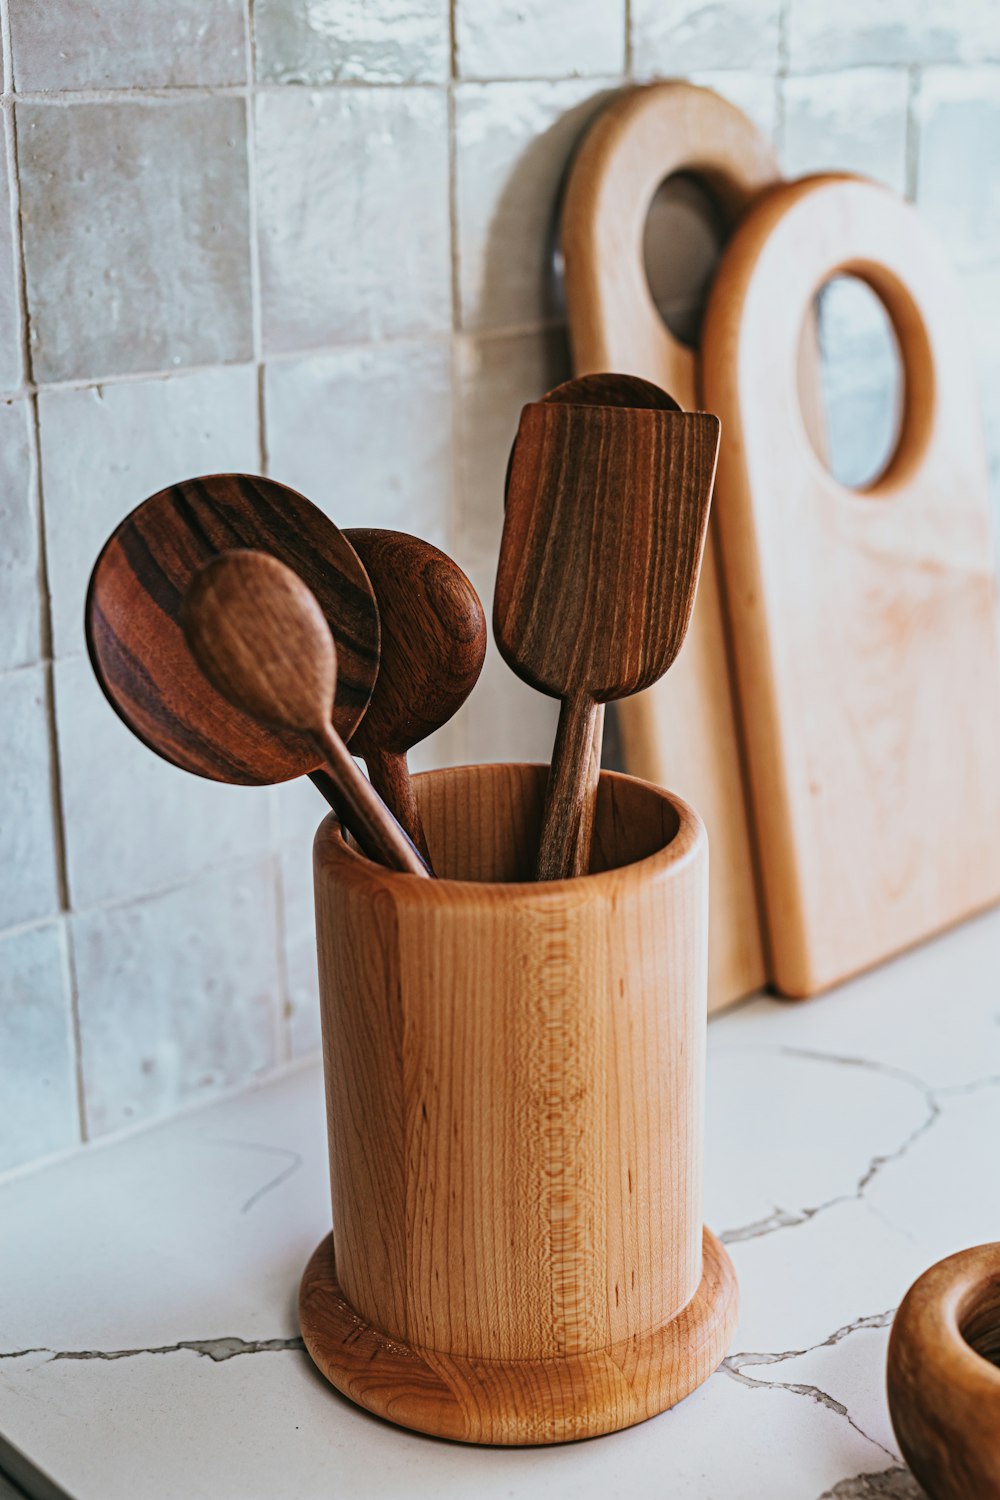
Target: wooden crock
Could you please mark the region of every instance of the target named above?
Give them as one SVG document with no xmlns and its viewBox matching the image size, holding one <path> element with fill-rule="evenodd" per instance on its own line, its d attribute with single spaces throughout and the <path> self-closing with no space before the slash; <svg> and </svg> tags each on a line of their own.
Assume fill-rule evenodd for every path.
<svg viewBox="0 0 1000 1500">
<path fill-rule="evenodd" d="M 961 1251 L 931 1266 L 910 1288 L 895 1317 L 888 1352 L 888 1397 L 894 1430 L 904 1457 L 932 1500 L 1000 1500 L 1000 1243 L 991 1243 Z"/>
<path fill-rule="evenodd" d="M 487 765 L 436 771 L 416 779 L 418 800 L 438 881 L 388 872 L 348 846 L 332 816 L 318 829 L 314 864 L 334 1227 L 306 1268 L 299 1299 L 303 1337 L 319 1369 L 353 1401 L 403 1426 L 461 1440 L 501 1444 L 546 1443 L 591 1436 L 635 1423 L 676 1403 L 709 1376 L 726 1352 L 737 1313 L 737 1287 L 728 1255 L 702 1225 L 702 1123 L 707 947 L 707 846 L 703 826 L 686 803 L 633 778 L 602 772 L 591 875 L 571 880 L 531 884 L 546 767 Z"/>
</svg>

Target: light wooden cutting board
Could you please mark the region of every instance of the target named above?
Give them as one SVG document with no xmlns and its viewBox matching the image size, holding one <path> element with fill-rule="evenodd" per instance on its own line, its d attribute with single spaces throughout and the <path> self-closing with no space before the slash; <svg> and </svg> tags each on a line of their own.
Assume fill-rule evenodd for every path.
<svg viewBox="0 0 1000 1500">
<path fill-rule="evenodd" d="M 702 337 L 702 395 L 725 432 L 715 499 L 763 881 L 773 981 L 790 996 L 814 993 L 1000 898 L 1000 654 L 986 459 L 971 356 L 956 282 L 940 249 L 915 211 L 887 190 L 859 179 L 822 177 L 782 186 L 756 204 L 729 242 L 712 286 Z M 810 445 L 797 391 L 796 367 L 800 333 L 818 289 L 836 272 L 857 275 L 881 298 L 894 324 L 905 371 L 905 407 L 898 447 L 884 475 L 864 492 L 845 489 L 830 475 Z"/>
<path fill-rule="evenodd" d="M 705 185 L 731 224 L 762 191 L 780 178 L 769 142 L 741 112 L 710 90 L 683 83 L 664 83 L 628 90 L 596 119 L 575 160 L 567 188 L 562 223 L 566 292 L 575 373 L 610 371 L 639 375 L 665 388 L 687 411 L 702 408 L 697 353 L 677 340 L 666 327 L 650 293 L 644 265 L 643 234 L 651 202 L 662 181 L 682 171 Z M 766 976 L 749 824 L 720 588 L 716 523 L 711 522 L 694 614 L 683 651 L 665 679 L 646 692 L 617 704 L 625 769 L 679 793 L 697 809 L 708 828 L 710 852 L 710 924 L 709 1009 L 717 1009 L 762 986 Z"/>
</svg>

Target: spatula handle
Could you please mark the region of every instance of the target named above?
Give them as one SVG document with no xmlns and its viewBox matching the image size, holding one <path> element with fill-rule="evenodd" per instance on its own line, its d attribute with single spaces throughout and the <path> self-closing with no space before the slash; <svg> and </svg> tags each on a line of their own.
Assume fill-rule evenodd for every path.
<svg viewBox="0 0 1000 1500">
<path fill-rule="evenodd" d="M 562 701 L 547 788 L 536 874 L 539 880 L 563 879 L 588 870 L 590 858 L 596 779 L 593 774 L 595 725 L 599 712 L 598 706 L 588 694 Z"/>
<path fill-rule="evenodd" d="M 427 864 L 373 787 L 360 770 L 339 736 L 329 727 L 316 732 L 316 739 L 326 759 L 348 827 L 368 856 L 391 869 L 426 877 L 431 874 Z"/>
<path fill-rule="evenodd" d="M 430 868 L 430 859 L 418 806 L 405 755 L 384 751 L 373 750 L 364 755 L 371 783 Z"/>
</svg>

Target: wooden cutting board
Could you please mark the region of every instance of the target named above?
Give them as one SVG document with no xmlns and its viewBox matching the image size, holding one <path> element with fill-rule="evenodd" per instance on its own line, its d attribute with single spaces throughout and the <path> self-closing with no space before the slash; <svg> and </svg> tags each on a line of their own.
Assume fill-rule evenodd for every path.
<svg viewBox="0 0 1000 1500">
<path fill-rule="evenodd" d="M 986 459 L 971 356 L 956 282 L 940 249 L 913 209 L 887 190 L 859 179 L 821 177 L 783 186 L 755 205 L 729 242 L 712 288 L 702 337 L 703 395 L 729 438 L 720 457 L 714 514 L 719 525 L 753 803 L 758 831 L 773 979 L 787 995 L 810 995 L 1000 898 L 1000 654 Z M 863 492 L 844 489 L 813 454 L 795 386 L 798 339 L 817 290 L 837 272 L 859 275 L 883 301 L 895 327 L 906 373 L 900 443 L 883 476 Z"/>
<path fill-rule="evenodd" d="M 712 91 L 683 83 L 664 83 L 628 90 L 597 118 L 582 144 L 568 182 L 562 222 L 566 291 L 575 373 L 610 371 L 639 375 L 665 388 L 687 411 L 702 408 L 697 352 L 678 341 L 665 326 L 649 290 L 644 264 L 643 235 L 649 207 L 661 182 L 683 171 L 706 187 L 731 225 L 761 191 L 780 179 L 777 164 L 767 140 L 742 113 Z M 697 809 L 708 829 L 710 850 L 709 1010 L 716 1009 L 760 987 L 766 979 L 750 832 L 727 648 L 713 520 L 710 525 L 694 613 L 685 646 L 666 680 L 617 706 L 625 769 L 677 792 Z"/>
</svg>

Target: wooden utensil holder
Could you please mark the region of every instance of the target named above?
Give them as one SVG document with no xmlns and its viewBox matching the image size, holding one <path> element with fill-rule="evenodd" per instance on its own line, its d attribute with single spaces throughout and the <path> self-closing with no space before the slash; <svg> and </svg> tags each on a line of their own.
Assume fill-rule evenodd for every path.
<svg viewBox="0 0 1000 1500">
<path fill-rule="evenodd" d="M 493 1444 L 535 1444 L 587 1437 L 633 1424 L 673 1405 L 709 1377 L 726 1352 L 737 1317 L 737 1287 L 729 1256 L 702 1224 L 702 1120 L 707 952 L 707 841 L 701 821 L 679 798 L 630 777 L 601 773 L 591 875 L 569 881 L 530 883 L 546 776 L 545 767 L 486 765 L 430 772 L 415 782 L 437 881 L 423 881 L 378 867 L 349 846 L 332 816 L 318 829 L 314 860 L 334 1230 L 317 1248 L 303 1276 L 299 1312 L 306 1345 L 323 1374 L 355 1402 L 401 1425 L 450 1438 Z"/>
</svg>

